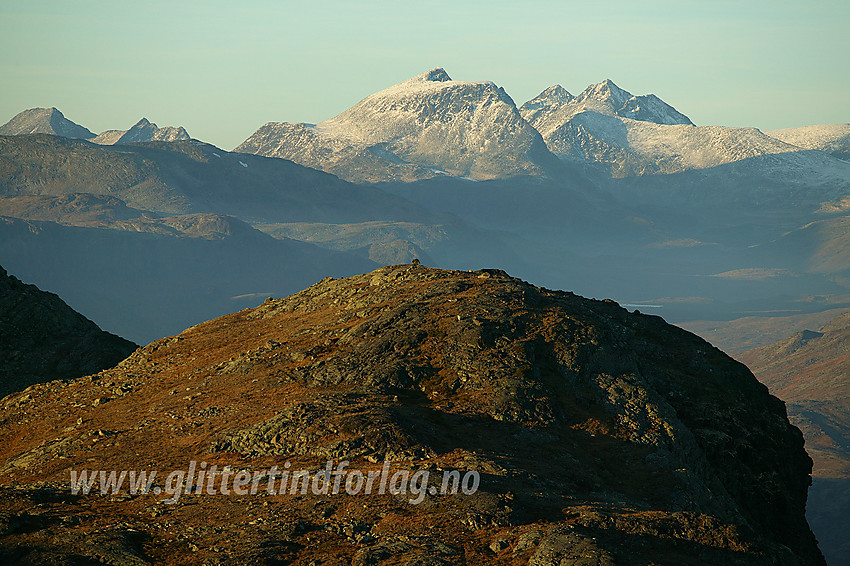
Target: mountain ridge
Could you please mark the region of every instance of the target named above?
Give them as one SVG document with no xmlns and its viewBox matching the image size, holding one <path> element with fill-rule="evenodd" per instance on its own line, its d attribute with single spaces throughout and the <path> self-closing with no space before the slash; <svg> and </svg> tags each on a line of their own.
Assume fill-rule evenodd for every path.
<svg viewBox="0 0 850 566">
<path fill-rule="evenodd" d="M 615 177 L 667 174 L 714 167 L 761 155 L 777 155 L 803 150 L 817 150 L 846 161 L 850 155 L 850 124 L 837 124 L 761 132 L 755 128 L 731 128 L 720 126 L 695 126 L 689 118 L 653 94 L 633 95 L 608 79 L 588 86 L 576 96 L 556 84 L 518 108 L 507 92 L 490 81 L 469 82 L 452 80 L 443 68 L 438 67 L 368 96 L 336 116 L 319 124 L 267 122 L 234 150 L 287 159 L 360 183 L 407 182 L 449 175 L 480 180 L 525 175 L 565 175 L 552 155 L 608 168 Z M 49 133 L 87 139 L 104 144 L 184 140 L 190 137 L 183 127 L 158 127 L 143 118 L 129 130 L 108 130 L 97 135 L 61 117 L 67 125 L 58 129 L 44 125 L 58 109 L 27 109 L 0 128 L 0 134 Z M 523 123 L 528 123 L 544 140 L 543 148 Z M 77 128 L 77 134 L 67 133 L 69 127 Z M 490 107 L 475 111 L 474 106 Z M 510 109 L 518 109 L 519 118 Z M 693 130 L 677 126 L 694 126 Z"/>
<path fill-rule="evenodd" d="M 176 127 L 168 126 L 160 128 L 156 124 L 151 122 L 145 118 L 142 118 L 128 130 L 108 130 L 103 132 L 90 140 L 94 143 L 108 145 L 145 142 L 154 141 L 163 141 L 167 142 L 178 141 L 183 141 L 192 139 L 182 126 Z"/>
<path fill-rule="evenodd" d="M 815 125 L 766 131 L 765 133 L 780 140 L 803 148 L 823 151 L 841 159 L 850 160 L 850 124 L 835 124 Z"/>
<path fill-rule="evenodd" d="M 35 135 L 31 136 L 0 136 L 0 197 L 89 193 L 117 197 L 131 207 L 166 214 L 209 212 L 261 219 L 270 215 L 273 221 L 292 220 L 356 221 L 374 219 L 362 217 L 362 207 L 352 206 L 356 201 L 377 211 L 393 210 L 402 220 L 405 214 L 420 217 L 427 214 L 410 204 L 368 187 L 357 187 L 326 173 L 307 168 L 289 161 L 227 152 L 195 140 L 124 145 L 101 145 L 53 136 Z"/>
</svg>

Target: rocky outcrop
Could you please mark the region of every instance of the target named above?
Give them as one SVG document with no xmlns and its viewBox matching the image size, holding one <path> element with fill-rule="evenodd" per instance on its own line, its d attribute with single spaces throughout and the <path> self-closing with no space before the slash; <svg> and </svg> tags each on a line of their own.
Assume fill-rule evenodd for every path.
<svg viewBox="0 0 850 566">
<path fill-rule="evenodd" d="M 207 322 L 139 349 L 117 368 L 71 382 L 39 385 L 7 400 L 0 416 L 7 424 L 0 432 L 0 485 L 16 482 L 17 490 L 0 492 L 3 510 L 32 526 L 7 532 L 2 546 L 30 559 L 59 554 L 143 556 L 150 561 L 234 563 L 335 561 L 356 564 L 528 564 L 533 566 L 630 563 L 822 564 L 822 560 L 803 516 L 811 462 L 804 451 L 800 432 L 789 424 L 782 404 L 742 366 L 700 339 L 655 317 L 629 312 L 610 301 L 597 301 L 532 286 L 495 269 L 460 273 L 404 264 L 341 280 L 329 278 L 293 296 Z M 173 507 L 161 505 L 153 494 L 106 498 L 95 494 L 56 504 L 37 520 L 23 515 L 31 501 L 67 489 L 68 468 L 183 470 L 190 459 L 251 470 L 291 462 L 294 468 L 322 469 L 327 459 L 349 459 L 351 468 L 373 470 L 386 461 L 408 470 L 479 472 L 481 488 L 473 495 L 425 493 L 417 506 L 401 495 L 185 496 Z M 68 517 L 61 537 L 44 529 L 54 515 Z M 106 542 L 81 545 L 78 533 L 98 531 Z"/>
<path fill-rule="evenodd" d="M 56 295 L 39 290 L 36 286 L 24 284 L 0 267 L 0 397 L 22 390 L 34 383 L 80 377 L 114 366 L 129 355 L 138 346 L 117 336 L 102 331 L 92 322 L 73 310 Z"/>
</svg>

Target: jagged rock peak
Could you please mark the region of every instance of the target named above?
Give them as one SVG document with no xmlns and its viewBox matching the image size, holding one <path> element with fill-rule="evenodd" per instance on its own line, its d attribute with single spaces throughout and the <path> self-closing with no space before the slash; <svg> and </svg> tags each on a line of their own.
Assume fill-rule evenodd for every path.
<svg viewBox="0 0 850 566">
<path fill-rule="evenodd" d="M 446 82 L 452 80 L 446 71 L 441 67 L 437 67 L 423 74 L 418 76 L 422 80 L 437 82 Z"/>
</svg>

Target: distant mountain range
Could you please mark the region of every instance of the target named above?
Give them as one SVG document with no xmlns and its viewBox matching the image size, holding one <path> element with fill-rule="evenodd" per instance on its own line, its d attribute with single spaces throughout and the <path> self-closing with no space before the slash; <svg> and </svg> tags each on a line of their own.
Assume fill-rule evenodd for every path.
<svg viewBox="0 0 850 566">
<path fill-rule="evenodd" d="M 557 84 L 518 108 L 503 89 L 490 82 L 456 82 L 440 67 L 370 96 L 331 120 L 317 124 L 267 123 L 234 150 L 284 158 L 358 182 L 410 181 L 447 175 L 479 180 L 530 175 L 558 176 L 559 169 L 551 157 L 599 166 L 616 177 L 701 170 L 771 155 L 771 167 L 787 176 L 837 167 L 846 181 L 849 169 L 831 159 L 847 149 L 849 125 L 816 126 L 818 142 L 801 142 L 808 132 L 778 132 L 775 138 L 754 128 L 733 128 L 718 126 L 695 126 L 689 118 L 653 94 L 635 96 L 608 80 L 589 86 L 576 97 Z M 804 149 L 824 151 L 834 155 L 797 154 Z M 543 149 L 532 129 L 541 135 L 548 152 Z"/>
<path fill-rule="evenodd" d="M 850 124 L 819 125 L 764 132 L 757 129 L 716 126 L 697 126 L 685 115 L 653 94 L 635 96 L 608 79 L 589 86 L 576 97 L 558 84 L 548 88 L 518 108 L 505 90 L 491 82 L 454 81 L 443 68 L 436 68 L 369 96 L 330 120 L 316 124 L 268 122 L 236 148 L 236 152 L 283 158 L 359 183 L 398 181 L 405 182 L 448 176 L 482 180 L 528 176 L 563 176 L 557 159 L 599 166 L 616 178 L 709 169 L 733 163 L 772 156 L 768 164 L 783 175 L 796 177 L 806 172 L 846 181 L 847 168 L 831 159 L 850 157 Z M 108 130 L 97 135 L 64 117 L 56 108 L 26 109 L 0 128 L 0 136 L 45 133 L 106 144 L 188 140 L 190 135 L 181 127 L 158 127 L 144 118 L 128 130 Z"/>
<path fill-rule="evenodd" d="M 523 117 L 541 133 L 550 150 L 562 158 L 584 160 L 609 167 L 615 177 L 677 172 L 714 167 L 762 156 L 797 152 L 801 149 L 822 149 L 809 145 L 799 147 L 769 136 L 754 128 L 733 128 L 717 126 L 695 126 L 689 118 L 654 95 L 635 96 L 608 80 L 591 86 L 575 98 L 558 85 L 549 88 L 520 108 Z M 822 130 L 838 138 L 844 131 L 840 128 Z"/>
<path fill-rule="evenodd" d="M 496 265 L 531 280 L 592 295 L 657 306 L 669 321 L 709 321 L 776 311 L 780 314 L 809 313 L 850 305 L 850 264 L 843 246 L 842 228 L 850 208 L 850 162 L 841 159 L 850 126 L 838 124 L 764 133 L 754 128 L 699 126 L 655 94 L 634 95 L 609 80 L 589 86 L 576 97 L 558 84 L 518 107 L 504 89 L 491 82 L 455 81 L 439 67 L 370 96 L 330 120 L 317 124 L 272 122 L 262 127 L 231 153 L 188 137 L 181 128 L 158 128 L 144 119 L 128 130 L 108 131 L 97 136 L 67 120 L 56 110 L 26 110 L 0 129 L 13 136 L 0 137 L 0 214 L 32 222 L 53 221 L 68 227 L 183 234 L 169 218 L 203 213 L 236 218 L 278 239 L 293 239 L 385 264 L 419 258 L 443 267 L 462 268 Z M 89 141 L 65 139 L 72 133 Z"/>
<path fill-rule="evenodd" d="M 143 118 L 128 130 L 108 130 L 91 139 L 92 142 L 105 145 L 110 145 L 128 143 L 134 143 L 152 141 L 179 141 L 191 139 L 184 127 L 166 127 L 160 128 L 155 124 L 150 122 L 145 118 Z"/>
<path fill-rule="evenodd" d="M 197 141 L 151 142 L 140 145 L 103 146 L 56 136 L 0 136 L 0 196 L 68 195 L 74 193 L 88 193 L 117 197 L 131 207 L 166 214 L 209 212 L 280 221 L 351 221 L 369 219 L 354 203 L 367 207 L 374 212 L 389 209 L 402 218 L 421 218 L 423 211 L 401 199 L 390 197 L 372 188 L 354 186 L 333 176 L 286 161 L 249 155 L 237 155 Z"/>
<path fill-rule="evenodd" d="M 108 130 L 96 135 L 84 127 L 69 120 L 56 108 L 33 108 L 21 112 L 0 128 L 0 135 L 48 134 L 75 139 L 85 139 L 99 144 L 108 145 L 154 141 L 177 141 L 191 139 L 183 127 L 168 127 L 161 128 L 143 118 L 128 130 Z"/>
</svg>

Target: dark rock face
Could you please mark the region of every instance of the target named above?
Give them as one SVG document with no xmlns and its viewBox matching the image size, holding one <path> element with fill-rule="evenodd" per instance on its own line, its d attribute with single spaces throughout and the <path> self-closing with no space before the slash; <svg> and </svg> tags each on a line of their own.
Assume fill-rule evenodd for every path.
<svg viewBox="0 0 850 566">
<path fill-rule="evenodd" d="M 92 322 L 70 308 L 57 296 L 40 290 L 33 285 L 26 285 L 0 267 L 0 397 L 19 391 L 34 383 L 54 380 L 75 378 L 94 373 L 117 364 L 136 349 L 136 345 L 122 338 L 102 331 Z"/>
<path fill-rule="evenodd" d="M 393 496 L 195 497 L 163 518 L 151 513 L 152 495 L 105 503 L 93 495 L 57 511 L 80 518 L 74 530 L 109 529 L 107 520 L 146 534 L 140 549 L 155 562 L 168 548 L 170 560 L 278 561 L 282 563 L 441 564 L 818 564 L 823 561 L 803 516 L 811 466 L 799 431 L 789 424 L 782 404 L 742 366 L 700 339 L 657 318 L 629 312 L 615 304 L 535 287 L 495 270 L 456 272 L 411 265 L 387 267 L 362 276 L 321 282 L 293 296 L 205 323 L 140 349 L 118 367 L 90 378 L 32 388 L 25 404 L 11 397 L 0 418 L 30 423 L 36 414 L 51 415 L 40 427 L 65 427 L 81 414 L 74 404 L 121 394 L 86 411 L 87 425 L 71 425 L 61 440 L 28 443 L 15 436 L 14 426 L 0 436 L 0 482 L 37 483 L 64 489 L 68 466 L 78 469 L 94 458 L 113 469 L 177 469 L 190 459 L 256 468 L 290 461 L 315 470 L 328 459 L 350 460 L 352 468 L 369 469 L 385 461 L 411 469 L 478 471 L 481 488 L 473 495 L 426 495 L 418 506 Z M 227 540 L 225 556 L 218 541 L 246 512 L 254 521 Z M 0 497 L 7 512 L 19 512 L 26 490 Z M 113 431 L 92 445 L 90 427 Z M 45 536 L 70 553 L 80 547 Z M 8 544 L 26 545 L 27 536 L 15 535 Z M 191 538 L 200 555 L 179 546 Z"/>
</svg>

